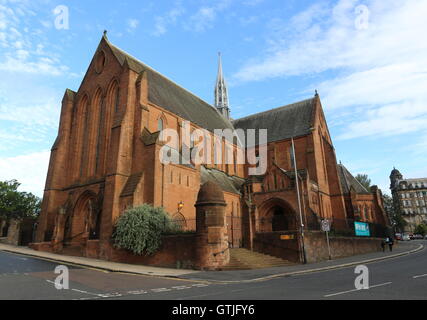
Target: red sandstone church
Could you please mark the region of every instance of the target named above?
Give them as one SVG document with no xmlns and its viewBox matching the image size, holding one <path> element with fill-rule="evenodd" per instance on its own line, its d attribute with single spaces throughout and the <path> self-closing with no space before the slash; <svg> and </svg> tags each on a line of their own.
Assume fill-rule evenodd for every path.
<svg viewBox="0 0 427 320">
<path fill-rule="evenodd" d="M 115 221 L 126 208 L 146 203 L 162 207 L 185 229 L 193 230 L 196 226 L 196 203 L 200 187 L 207 182 L 216 184 L 223 191 L 225 203 L 226 230 L 229 246 L 235 248 L 243 247 L 262 251 L 269 250 L 258 241 L 265 235 L 280 232 L 284 234 L 299 231 L 302 216 L 305 230 L 320 230 L 320 220 L 329 219 L 336 228 L 351 228 L 352 220 L 387 225 L 387 220 L 383 206 L 381 192 L 375 187 L 367 191 L 342 164 L 338 164 L 319 96 L 265 112 L 234 120 L 230 118 L 227 87 L 223 77 L 221 61 L 215 93 L 215 106 L 212 106 L 110 43 L 104 34 L 78 92 L 66 90 L 63 100 L 58 136 L 53 146 L 36 241 L 41 249 L 65 252 L 67 247 L 75 247 L 82 256 L 90 246 L 90 256 L 111 260 L 111 238 Z M 236 164 L 185 165 L 175 164 L 164 165 L 159 159 L 162 144 L 160 132 L 167 128 L 179 131 L 185 122 L 190 123 L 192 129 L 206 129 L 212 136 L 215 129 L 268 129 L 268 171 L 262 176 L 248 176 L 248 165 Z M 239 147 L 224 139 L 235 151 Z M 298 202 L 297 185 L 299 189 L 300 202 Z M 292 146 L 292 139 L 295 144 L 295 155 Z"/>
</svg>

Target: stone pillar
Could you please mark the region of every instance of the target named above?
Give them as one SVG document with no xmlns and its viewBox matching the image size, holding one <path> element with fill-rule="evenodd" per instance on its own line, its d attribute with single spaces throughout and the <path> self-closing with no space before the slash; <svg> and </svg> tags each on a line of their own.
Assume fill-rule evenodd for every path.
<svg viewBox="0 0 427 320">
<path fill-rule="evenodd" d="M 19 220 L 13 219 L 10 221 L 10 225 L 8 231 L 7 238 L 7 242 L 8 244 L 18 246 L 19 244 L 20 235 L 20 231 L 21 221 Z"/>
<path fill-rule="evenodd" d="M 53 237 L 51 243 L 53 251 L 57 253 L 62 251 L 63 247 L 64 236 L 64 232 L 66 216 L 66 212 L 65 208 L 61 207 L 58 212 L 57 215 L 55 222 L 55 227 Z"/>
<path fill-rule="evenodd" d="M 3 234 L 3 230 L 6 225 L 6 220 L 0 220 L 0 238 L 1 238 Z"/>
<path fill-rule="evenodd" d="M 230 257 L 226 223 L 225 222 L 225 210 L 226 204 L 222 190 L 215 183 L 209 182 L 201 187 L 196 205 L 196 224 L 197 236 L 196 253 L 197 257 L 196 266 L 201 269 L 206 270 L 212 270 L 219 269 L 229 263 Z"/>
</svg>

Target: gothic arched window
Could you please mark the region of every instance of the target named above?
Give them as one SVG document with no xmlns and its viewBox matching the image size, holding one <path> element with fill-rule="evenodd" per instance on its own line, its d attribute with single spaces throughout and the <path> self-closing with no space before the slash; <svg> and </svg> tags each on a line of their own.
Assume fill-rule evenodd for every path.
<svg viewBox="0 0 427 320">
<path fill-rule="evenodd" d="M 164 122 L 162 118 L 159 118 L 158 123 L 158 131 L 163 131 L 164 129 Z"/>
</svg>

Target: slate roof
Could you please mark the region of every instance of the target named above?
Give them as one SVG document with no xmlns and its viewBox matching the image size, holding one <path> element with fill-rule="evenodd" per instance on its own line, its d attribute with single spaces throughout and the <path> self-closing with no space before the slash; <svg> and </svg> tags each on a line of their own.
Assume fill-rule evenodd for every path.
<svg viewBox="0 0 427 320">
<path fill-rule="evenodd" d="M 201 165 L 201 183 L 202 185 L 209 181 L 215 183 L 219 185 L 223 191 L 232 193 L 236 194 L 240 194 L 240 192 L 242 186 L 246 180 L 235 176 L 229 176 L 225 173 L 221 171 L 214 169 L 209 169 Z"/>
<path fill-rule="evenodd" d="M 210 131 L 217 129 L 232 129 L 233 127 L 230 121 L 222 117 L 216 109 L 195 95 L 175 83 L 161 74 L 120 49 L 116 47 L 104 38 L 107 43 L 116 57 L 122 65 L 126 62 L 132 70 L 138 73 L 145 71 L 147 72 L 149 86 L 148 99 L 153 103 L 180 116 L 185 119 L 190 121 Z"/>
<path fill-rule="evenodd" d="M 340 179 L 342 191 L 344 194 L 348 194 L 352 186 L 355 191 L 356 193 L 361 194 L 370 194 L 370 192 L 361 184 L 359 182 L 348 170 L 344 165 L 340 164 L 339 164 L 337 170 L 338 168 L 338 174 Z"/>
<path fill-rule="evenodd" d="M 256 114 L 243 118 L 232 121 L 234 126 L 237 130 L 237 128 L 246 130 L 251 129 L 268 129 L 268 142 L 271 142 L 289 139 L 293 137 L 303 136 L 311 133 L 311 129 L 313 125 L 316 98 L 313 98 L 275 109 Z"/>
</svg>

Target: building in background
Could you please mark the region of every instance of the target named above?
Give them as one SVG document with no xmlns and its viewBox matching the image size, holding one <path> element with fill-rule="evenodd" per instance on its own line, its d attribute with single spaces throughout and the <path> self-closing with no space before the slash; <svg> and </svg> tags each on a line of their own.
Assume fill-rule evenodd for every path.
<svg viewBox="0 0 427 320">
<path fill-rule="evenodd" d="M 392 193 L 394 207 L 402 216 L 408 224 L 407 225 L 405 231 L 408 232 L 413 232 L 417 226 L 424 223 L 427 224 L 427 178 L 409 179 L 404 179 L 400 171 L 394 168 L 390 176 L 391 184 L 390 188 Z"/>
</svg>

